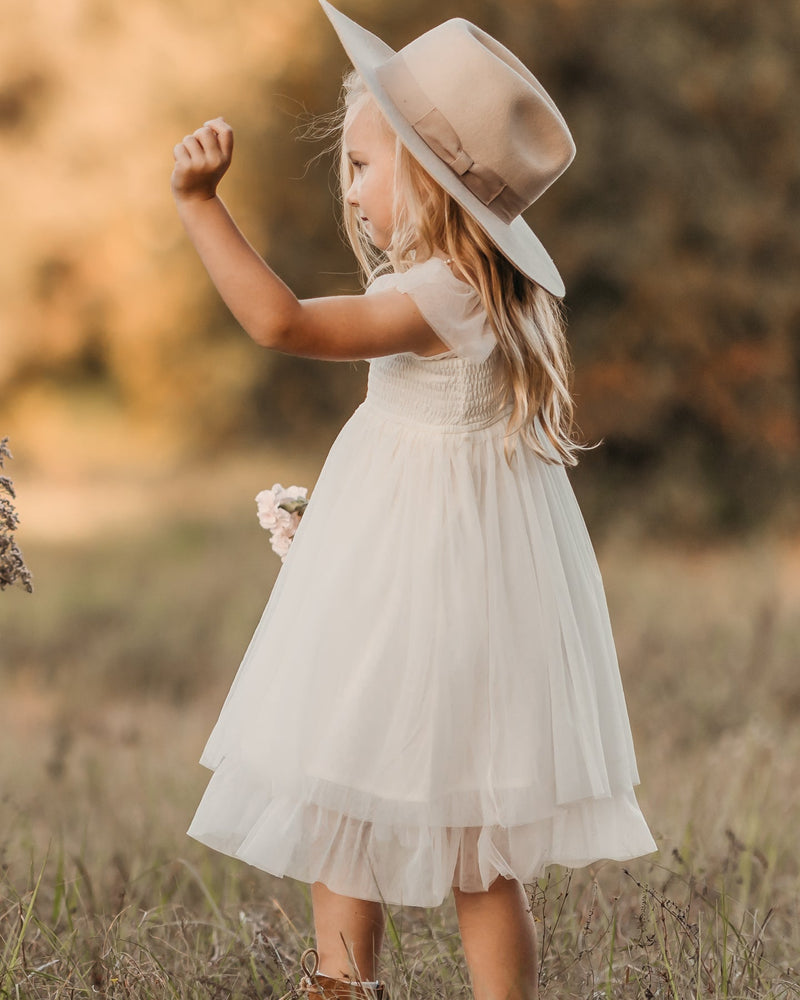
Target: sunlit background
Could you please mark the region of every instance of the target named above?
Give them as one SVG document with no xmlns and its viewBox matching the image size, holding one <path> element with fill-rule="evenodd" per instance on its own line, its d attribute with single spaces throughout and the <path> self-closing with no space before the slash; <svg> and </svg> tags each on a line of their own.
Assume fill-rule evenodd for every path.
<svg viewBox="0 0 800 1000">
<path fill-rule="evenodd" d="M 367 364 L 313 362 L 271 354 L 253 345 L 227 314 L 183 234 L 169 192 L 173 145 L 209 118 L 222 114 L 235 129 L 235 160 L 219 191 L 249 238 L 300 297 L 359 290 L 355 265 L 338 232 L 332 160 L 306 135 L 312 117 L 333 109 L 346 62 L 333 30 L 314 0 L 4 0 L 0 48 L 0 438 L 8 435 L 20 526 L 15 535 L 34 578 L 33 596 L 16 587 L 0 594 L 2 840 L 11 886 L 24 895 L 29 867 L 44 864 L 46 848 L 82 859 L 75 881 L 115 868 L 133 900 L 135 874 L 186 856 L 210 866 L 207 884 L 228 886 L 231 907 L 279 890 L 197 850 L 182 837 L 204 778 L 194 764 L 280 565 L 255 517 L 254 495 L 277 481 L 313 487 L 327 449 L 365 390 Z M 800 9 L 794 0 L 439 0 L 342 0 L 341 9 L 397 47 L 449 16 L 465 16 L 508 44 L 532 69 L 560 106 L 578 145 L 575 163 L 526 215 L 565 278 L 578 421 L 586 440 L 603 442 L 572 475 L 604 571 L 643 777 L 641 799 L 668 860 L 674 846 L 694 872 L 720 870 L 734 841 L 752 861 L 743 906 L 775 906 L 788 954 L 800 954 L 800 932 L 785 906 L 797 889 L 800 537 Z M 61 918 L 56 876 L 46 891 L 55 927 Z"/>
</svg>

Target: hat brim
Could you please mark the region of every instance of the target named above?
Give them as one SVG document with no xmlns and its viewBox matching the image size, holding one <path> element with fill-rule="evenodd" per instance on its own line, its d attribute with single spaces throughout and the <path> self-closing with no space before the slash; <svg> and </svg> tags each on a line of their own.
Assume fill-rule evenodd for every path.
<svg viewBox="0 0 800 1000">
<path fill-rule="evenodd" d="M 503 222 L 463 184 L 459 177 L 423 140 L 400 112 L 382 85 L 375 71 L 396 53 L 379 38 L 340 12 L 326 0 L 318 0 L 332 24 L 347 55 L 402 143 L 428 173 L 475 219 L 501 253 L 522 272 L 559 299 L 565 295 L 564 283 L 553 261 L 536 235 L 520 215 L 509 224 Z"/>
</svg>

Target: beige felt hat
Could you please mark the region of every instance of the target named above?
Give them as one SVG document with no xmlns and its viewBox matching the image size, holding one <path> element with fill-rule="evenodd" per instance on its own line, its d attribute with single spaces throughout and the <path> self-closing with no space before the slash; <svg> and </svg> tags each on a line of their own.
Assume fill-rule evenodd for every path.
<svg viewBox="0 0 800 1000">
<path fill-rule="evenodd" d="M 397 52 L 328 3 L 320 0 L 349 58 L 405 147 L 440 185 L 478 222 L 499 250 L 526 275 L 560 298 L 565 294 L 564 283 L 547 251 L 520 215 L 562 174 L 575 156 L 575 143 L 561 114 L 540 83 L 510 51 L 485 32 L 462 18 L 451 19 L 421 35 Z"/>
</svg>

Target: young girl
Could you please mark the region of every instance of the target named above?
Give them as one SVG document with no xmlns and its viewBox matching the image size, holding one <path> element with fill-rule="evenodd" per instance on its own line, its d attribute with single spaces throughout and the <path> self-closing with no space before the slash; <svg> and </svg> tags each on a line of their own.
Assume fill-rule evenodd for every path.
<svg viewBox="0 0 800 1000">
<path fill-rule="evenodd" d="M 316 997 L 383 995 L 375 972 L 384 930 L 384 903 L 436 907 L 453 891 L 474 994 L 480 1000 L 537 996 L 536 935 L 523 886 L 551 863 L 581 867 L 601 858 L 628 859 L 656 849 L 632 791 L 638 776 L 601 578 L 564 466 L 575 464 L 568 360 L 559 301 L 565 289 L 553 262 L 520 215 L 566 168 L 574 156 L 572 137 L 556 106 L 531 73 L 501 44 L 468 22 L 451 19 L 397 52 L 321 0 L 356 70 L 345 81 L 340 173 L 346 230 L 368 282 L 366 294 L 299 300 L 244 240 L 215 191 L 232 158 L 233 132 L 219 117 L 176 145 L 172 186 L 181 218 L 217 288 L 241 325 L 257 343 L 286 353 L 330 360 L 371 359 L 367 395 L 331 448 L 281 572 L 201 761 L 215 771 L 188 832 L 200 841 L 276 875 L 311 882 L 317 948 L 303 955 L 303 989 Z"/>
</svg>

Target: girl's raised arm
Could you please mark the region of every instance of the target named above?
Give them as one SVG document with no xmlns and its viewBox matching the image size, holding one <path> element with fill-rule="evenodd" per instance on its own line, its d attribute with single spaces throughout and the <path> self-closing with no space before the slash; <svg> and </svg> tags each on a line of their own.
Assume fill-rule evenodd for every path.
<svg viewBox="0 0 800 1000">
<path fill-rule="evenodd" d="M 433 354 L 447 349 L 423 319 L 410 297 L 394 290 L 368 296 L 352 295 L 300 300 L 272 270 L 243 236 L 215 191 L 231 162 L 233 147 L 233 131 L 221 117 L 208 122 L 174 147 L 175 164 L 171 183 L 180 218 L 215 286 L 236 319 L 255 342 L 286 353 L 322 359 L 351 360 L 410 351 L 420 354 Z"/>
</svg>

